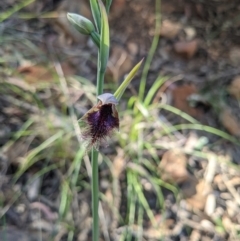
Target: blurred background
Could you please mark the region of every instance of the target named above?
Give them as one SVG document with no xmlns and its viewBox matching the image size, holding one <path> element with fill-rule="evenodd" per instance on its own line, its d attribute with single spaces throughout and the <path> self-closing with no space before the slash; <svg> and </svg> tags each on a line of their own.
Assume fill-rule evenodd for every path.
<svg viewBox="0 0 240 241">
<path fill-rule="evenodd" d="M 109 16 L 111 39 L 111 49 L 104 87 L 105 92 L 114 93 L 126 74 L 144 57 L 145 62 L 118 105 L 120 120 L 120 131 L 113 134 L 107 146 L 100 146 L 99 165 L 100 204 L 99 210 L 101 235 L 100 240 L 113 241 L 122 240 L 209 241 L 240 240 L 240 234 L 240 87 L 240 2 L 234 0 L 113 0 Z M 96 102 L 95 92 L 97 63 L 97 49 L 91 40 L 74 30 L 65 17 L 68 12 L 80 14 L 92 20 L 89 1 L 84 0 L 2 0 L 0 6 L 0 241 L 91 241 L 91 161 L 85 152 L 78 121 Z"/>
</svg>

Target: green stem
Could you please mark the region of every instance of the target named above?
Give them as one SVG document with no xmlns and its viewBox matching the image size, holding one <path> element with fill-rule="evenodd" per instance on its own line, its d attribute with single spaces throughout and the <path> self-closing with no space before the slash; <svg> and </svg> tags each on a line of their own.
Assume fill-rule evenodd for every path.
<svg viewBox="0 0 240 241">
<path fill-rule="evenodd" d="M 155 33 L 151 47 L 148 54 L 146 62 L 144 66 L 140 83 L 139 92 L 139 98 L 142 102 L 143 101 L 147 77 L 150 66 L 155 52 L 158 44 L 159 38 L 159 31 L 161 22 L 160 7 L 161 0 L 156 0 L 155 13 L 156 17 L 155 28 Z"/>
<path fill-rule="evenodd" d="M 91 187 L 92 193 L 92 212 L 93 220 L 92 239 L 94 241 L 98 241 L 99 239 L 99 224 L 98 211 L 99 193 L 98 167 L 98 151 L 93 148 L 92 149 L 91 155 L 92 165 L 92 189 Z"/>
<path fill-rule="evenodd" d="M 100 52 L 98 55 L 98 65 L 97 80 L 97 96 L 101 95 L 103 93 L 103 89 L 104 81 L 105 70 L 102 70 L 100 65 L 101 63 L 100 56 Z"/>
<path fill-rule="evenodd" d="M 94 18 L 96 23 L 98 27 L 98 32 L 100 32 L 100 42 L 98 55 L 97 74 L 97 97 L 103 93 L 104 77 L 107 64 L 109 56 L 109 47 L 110 43 L 109 36 L 109 27 L 107 15 L 104 5 L 101 0 L 98 0 L 99 8 L 98 10 L 96 6 L 96 0 L 90 0 L 91 4 L 92 12 L 95 13 L 95 18 L 97 15 L 101 16 L 101 19 Z M 98 151 L 93 148 L 91 157 L 92 163 L 92 204 L 93 226 L 93 232 L 92 241 L 99 241 L 99 226 L 98 209 L 99 197 L 99 193 L 98 162 Z"/>
<path fill-rule="evenodd" d="M 95 241 L 99 241 L 99 223 L 98 212 L 99 192 L 99 186 L 98 167 L 98 151 L 94 149 L 94 147 L 93 146 L 91 154 L 92 166 L 92 189 L 91 187 L 92 193 L 92 206 L 93 226 L 93 230 L 92 228 L 93 233 L 92 240 Z M 97 82 L 97 96 L 103 94 L 104 74 L 106 72 L 101 70 L 100 61 L 100 51 L 98 54 L 98 63 Z"/>
</svg>

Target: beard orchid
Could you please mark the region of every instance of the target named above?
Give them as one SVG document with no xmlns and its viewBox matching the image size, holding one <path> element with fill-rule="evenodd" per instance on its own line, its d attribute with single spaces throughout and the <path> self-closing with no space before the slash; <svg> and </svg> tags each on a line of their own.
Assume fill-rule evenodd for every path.
<svg viewBox="0 0 240 241">
<path fill-rule="evenodd" d="M 99 102 L 88 111 L 81 119 L 83 124 L 82 134 L 82 138 L 86 144 L 88 149 L 93 146 L 98 149 L 100 143 L 104 142 L 114 131 L 119 129 L 119 120 L 118 113 L 116 107 L 118 100 L 112 94 L 108 93 L 103 94 L 98 96 Z"/>
</svg>

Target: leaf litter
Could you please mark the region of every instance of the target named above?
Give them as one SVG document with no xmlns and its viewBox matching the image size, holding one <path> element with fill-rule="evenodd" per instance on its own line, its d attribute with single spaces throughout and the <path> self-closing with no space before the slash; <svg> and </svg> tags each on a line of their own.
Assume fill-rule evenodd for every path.
<svg viewBox="0 0 240 241">
<path fill-rule="evenodd" d="M 89 84 L 95 81 L 94 71 L 96 67 L 96 51 L 88 40 L 75 33 L 69 32 L 68 25 L 56 19 L 44 19 L 40 16 L 31 21 L 14 16 L 4 22 L 3 37 L 11 39 L 1 45 L 2 56 L 12 56 L 1 61 L 1 110 L 0 115 L 1 133 L 0 220 L 1 226 L 0 236 L 5 236 L 9 240 L 38 240 L 39 229 L 43 240 L 91 240 L 90 192 L 89 187 L 90 178 L 87 171 L 89 167 L 89 160 L 86 155 L 77 174 L 75 186 L 67 170 L 78 170 L 70 167 L 82 158 L 76 156 L 79 146 L 79 142 L 75 135 L 74 114 L 77 120 L 94 104 L 93 92 Z M 163 236 L 167 240 L 237 240 L 239 231 L 239 167 L 239 146 L 203 131 L 184 130 L 161 136 L 162 130 L 179 123 L 184 123 L 182 115 L 155 107 L 154 111 L 149 110 L 151 118 L 141 117 L 138 125 L 134 125 L 135 120 L 127 107 L 127 99 L 120 106 L 119 117 L 124 122 L 120 126 L 119 140 L 115 140 L 106 148 L 101 148 L 100 167 L 102 215 L 101 220 L 104 235 L 100 239 L 118 240 L 128 232 L 128 240 L 141 234 L 144 240 L 157 240 Z M 158 75 L 182 77 L 166 88 L 154 104 L 162 103 L 172 105 L 192 116 L 200 123 L 224 130 L 234 136 L 239 136 L 238 77 L 240 73 L 237 67 L 238 60 L 237 33 L 233 21 L 239 4 L 233 1 L 229 3 L 212 1 L 195 4 L 188 1 L 180 3 L 174 0 L 168 1 L 162 0 L 162 35 L 160 30 L 160 41 L 154 59 L 154 67 L 149 73 L 147 81 L 148 90 Z M 153 32 L 154 6 L 150 1 L 126 1 L 115 2 L 113 7 L 122 9 L 120 16 L 115 9 L 110 17 L 112 26 L 113 49 L 108 83 L 115 85 L 140 56 L 144 57 L 149 49 Z M 73 8 L 87 16 L 89 11 L 87 1 L 70 3 L 64 0 L 57 6 L 34 2 L 30 8 L 39 13 L 46 9 L 58 17 Z M 66 64 L 61 65 L 70 95 L 64 94 L 53 60 Z M 189 97 L 193 94 L 199 94 L 208 106 L 201 102 L 197 102 L 202 108 L 190 105 Z M 137 93 L 138 83 L 136 80 L 129 90 L 128 97 Z M 16 175 L 24 163 L 28 163 L 23 172 L 15 179 Z M 4 9 L 14 5 L 14 1 L 5 1 Z M 139 139 L 141 134 L 143 130 L 144 141 L 143 150 Z M 149 220 L 151 211 L 158 228 Z M 128 211 L 130 202 L 138 213 Z M 140 182 L 143 191 L 134 189 Z M 13 45 L 15 38 L 25 40 Z M 143 218 L 138 220 L 141 216 L 141 205 L 144 206 Z M 139 182 L 130 184 L 137 175 Z M 230 21 L 228 25 L 222 25 L 224 19 Z M 28 13 L 29 9 L 22 9 L 22 14 Z M 28 67 L 23 67 L 26 62 L 31 63 Z M 147 199 L 148 207 L 144 202 L 143 196 Z M 42 82 L 47 82 L 47 86 L 41 86 Z M 139 131 L 136 138 L 134 129 Z M 76 74 L 83 78 L 74 78 Z M 32 119 L 32 125 L 26 122 Z"/>
</svg>

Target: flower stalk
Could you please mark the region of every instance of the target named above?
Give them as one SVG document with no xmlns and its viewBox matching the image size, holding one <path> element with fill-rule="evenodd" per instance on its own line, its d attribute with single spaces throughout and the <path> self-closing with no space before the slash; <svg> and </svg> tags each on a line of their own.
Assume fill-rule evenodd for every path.
<svg viewBox="0 0 240 241">
<path fill-rule="evenodd" d="M 103 94 L 104 80 L 105 73 L 109 57 L 110 41 L 109 33 L 108 14 L 112 1 L 113 0 L 106 0 L 106 9 L 101 0 L 90 0 L 91 9 L 96 29 L 91 21 L 80 15 L 69 13 L 67 16 L 72 25 L 82 34 L 89 35 L 98 48 L 97 79 L 97 84 L 96 93 L 99 100 L 97 104 L 90 109 L 80 120 L 85 124 L 82 134 L 83 140 L 87 141 L 87 151 L 91 146 L 92 178 L 91 186 L 92 194 L 92 215 L 93 219 L 92 238 L 93 241 L 99 241 L 99 219 L 98 215 L 99 197 L 99 186 L 98 163 L 98 157 L 99 153 L 97 149 L 98 146 L 101 141 L 106 139 L 115 129 L 119 129 L 119 121 L 118 114 L 116 107 L 121 97 L 140 67 L 143 60 L 138 63 L 129 74 L 117 90 L 114 95 L 107 93 Z"/>
<path fill-rule="evenodd" d="M 109 27 L 107 15 L 105 8 L 101 0 L 97 4 L 96 0 L 91 0 L 90 2 L 93 15 L 97 28 L 100 33 L 100 47 L 98 53 L 98 57 L 97 80 L 97 97 L 103 93 L 104 79 L 105 72 L 109 56 L 109 52 L 110 44 Z M 92 189 L 92 208 L 93 222 L 93 226 L 92 233 L 93 231 L 92 240 L 95 241 L 99 241 L 99 219 L 98 215 L 99 197 L 99 186 L 98 163 L 98 151 L 92 146 L 91 158 L 92 164 L 92 181 L 91 185 Z M 99 20 L 99 15 L 101 17 Z"/>
</svg>

